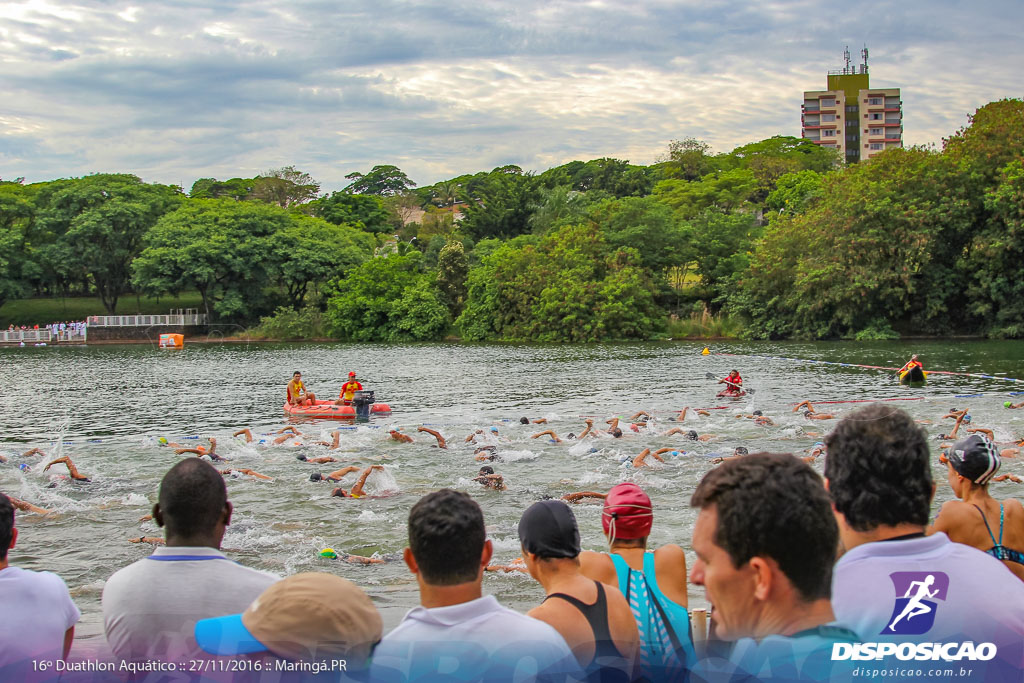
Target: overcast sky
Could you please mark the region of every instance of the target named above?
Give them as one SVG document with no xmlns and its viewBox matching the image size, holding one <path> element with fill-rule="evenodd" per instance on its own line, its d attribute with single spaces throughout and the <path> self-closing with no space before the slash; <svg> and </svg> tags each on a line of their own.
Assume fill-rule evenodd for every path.
<svg viewBox="0 0 1024 683">
<path fill-rule="evenodd" d="M 663 154 L 669 141 L 690 136 L 705 140 L 718 152 L 777 134 L 799 135 L 801 91 L 825 88 L 826 71 L 842 66 L 843 47 L 849 44 L 855 65 L 866 42 L 872 86 L 902 88 L 906 144 L 936 143 L 966 123 L 967 114 L 991 100 L 1024 95 L 1024 3 L 1020 0 L 912 0 L 840 4 L 810 0 L 746 2 L 742 0 L 461 0 L 411 2 L 344 0 L 124 2 L 120 0 L 0 2 L 0 178 L 26 177 L 29 182 L 101 172 L 131 172 L 148 181 L 190 185 L 199 177 L 252 176 L 271 168 L 292 164 L 318 178 L 326 191 L 343 188 L 346 174 L 395 163 L 420 185 L 505 164 L 541 171 L 564 162 L 610 156 L 648 165 Z"/>
</svg>

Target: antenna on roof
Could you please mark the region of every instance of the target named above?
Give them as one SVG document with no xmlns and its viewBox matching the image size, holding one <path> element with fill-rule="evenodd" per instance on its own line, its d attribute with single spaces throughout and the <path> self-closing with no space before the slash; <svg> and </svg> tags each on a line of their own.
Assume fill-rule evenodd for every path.
<svg viewBox="0 0 1024 683">
<path fill-rule="evenodd" d="M 845 66 L 843 72 L 845 74 L 851 73 L 850 68 L 851 56 L 848 47 L 849 46 L 845 46 L 844 52 Z"/>
<path fill-rule="evenodd" d="M 868 50 L 865 44 L 862 50 L 861 54 L 863 61 L 861 67 L 861 74 L 868 74 Z"/>
</svg>

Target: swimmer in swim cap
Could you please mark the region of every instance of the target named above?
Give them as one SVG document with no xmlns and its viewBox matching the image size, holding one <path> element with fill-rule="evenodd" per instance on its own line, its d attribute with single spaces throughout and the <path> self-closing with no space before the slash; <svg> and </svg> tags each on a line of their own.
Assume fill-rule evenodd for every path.
<svg viewBox="0 0 1024 683">
<path fill-rule="evenodd" d="M 360 498 L 365 497 L 364 486 L 368 478 L 373 471 L 384 469 L 382 465 L 373 465 L 364 469 L 356 483 L 348 493 L 341 487 L 333 489 L 331 493 L 331 497 L 356 498 Z M 359 468 L 352 468 L 353 471 Z"/>
<path fill-rule="evenodd" d="M 52 466 L 56 464 L 65 464 L 72 479 L 80 482 L 87 483 L 91 481 L 90 479 L 80 474 L 76 467 L 68 456 L 64 456 L 54 460 L 45 466 L 43 472 L 47 471 Z"/>
<path fill-rule="evenodd" d="M 484 466 L 479 469 L 478 476 L 472 480 L 479 483 L 484 487 L 499 491 L 505 491 L 507 488 L 502 475 L 496 474 L 491 466 Z"/>
<path fill-rule="evenodd" d="M 421 425 L 417 429 L 417 431 L 429 434 L 436 439 L 436 446 L 441 449 L 447 449 L 446 439 L 437 431 Z M 496 427 L 492 429 L 496 431 Z"/>
<path fill-rule="evenodd" d="M 1018 409 L 1024 406 L 1024 402 L 1014 404 L 1009 401 L 1004 402 L 1004 407 L 1011 409 Z"/>
<path fill-rule="evenodd" d="M 541 432 L 531 435 L 530 439 L 536 439 L 542 436 L 546 436 L 550 437 L 549 442 L 553 444 L 561 443 L 561 440 L 553 430 L 546 430 Z"/>
</svg>

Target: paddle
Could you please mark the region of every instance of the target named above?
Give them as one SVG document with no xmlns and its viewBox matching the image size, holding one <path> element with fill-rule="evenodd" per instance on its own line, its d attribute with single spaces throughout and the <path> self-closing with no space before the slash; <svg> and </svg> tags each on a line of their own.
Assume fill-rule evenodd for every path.
<svg viewBox="0 0 1024 683">
<path fill-rule="evenodd" d="M 755 394 L 755 390 L 752 388 L 745 388 L 741 385 L 736 384 L 726 379 L 725 382 L 730 386 L 745 392 L 749 395 Z M 714 379 L 717 377 L 713 373 L 707 372 L 706 375 L 706 379 Z"/>
</svg>

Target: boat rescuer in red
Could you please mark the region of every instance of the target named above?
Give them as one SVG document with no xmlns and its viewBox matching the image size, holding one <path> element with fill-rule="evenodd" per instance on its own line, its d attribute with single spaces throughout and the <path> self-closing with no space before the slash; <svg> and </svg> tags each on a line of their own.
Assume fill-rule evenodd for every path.
<svg viewBox="0 0 1024 683">
<path fill-rule="evenodd" d="M 334 403 L 337 405 L 351 405 L 355 391 L 363 391 L 363 386 L 356 379 L 356 374 L 353 370 L 348 373 L 348 381 L 341 388 L 339 395 L 339 399 Z"/>
<path fill-rule="evenodd" d="M 918 355 L 914 354 L 908 362 L 901 368 L 897 371 L 899 375 L 907 371 L 909 373 L 913 368 L 918 367 L 923 371 L 923 365 L 918 359 Z"/>
<path fill-rule="evenodd" d="M 300 371 L 294 371 L 292 380 L 287 386 L 287 400 L 290 405 L 301 405 L 305 404 L 312 405 L 316 402 L 315 394 L 307 391 L 302 381 Z"/>
<path fill-rule="evenodd" d="M 721 379 L 718 383 L 723 383 L 727 384 L 727 388 L 718 394 L 720 396 L 737 396 L 741 395 L 743 391 L 742 386 L 743 381 L 738 371 L 739 370 L 732 369 L 726 378 Z"/>
</svg>

